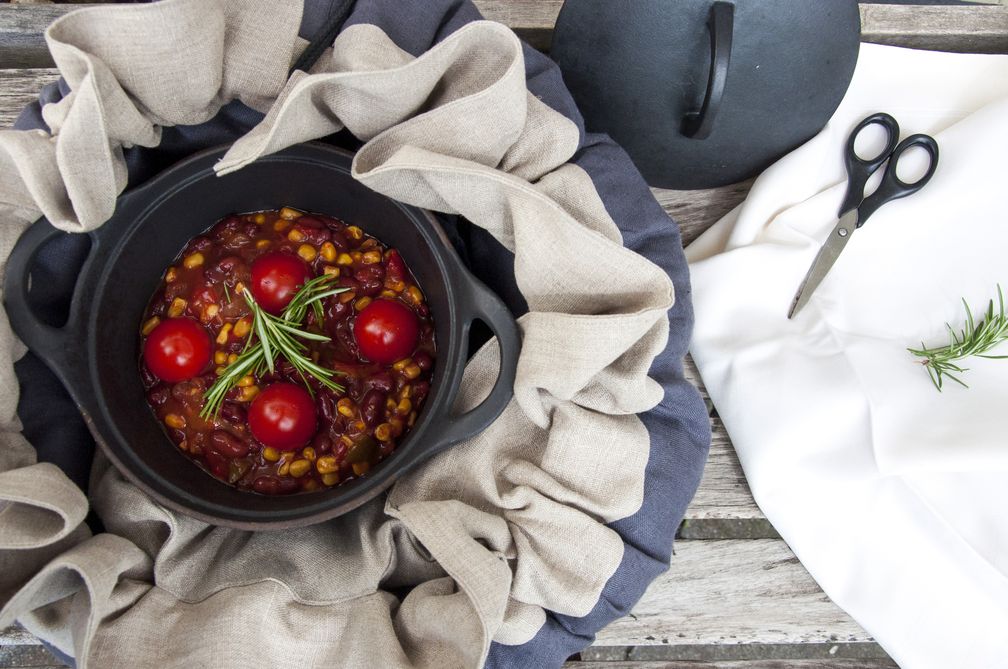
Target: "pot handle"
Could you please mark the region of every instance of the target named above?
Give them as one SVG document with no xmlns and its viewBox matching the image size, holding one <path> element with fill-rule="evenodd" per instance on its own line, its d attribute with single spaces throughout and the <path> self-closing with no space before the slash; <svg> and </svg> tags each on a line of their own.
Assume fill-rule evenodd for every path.
<svg viewBox="0 0 1008 669">
<path fill-rule="evenodd" d="M 72 373 L 78 369 L 80 361 L 77 356 L 80 329 L 77 325 L 81 311 L 81 306 L 76 294 L 71 303 L 67 323 L 62 327 L 53 327 L 39 320 L 30 306 L 28 294 L 31 269 L 38 251 L 51 240 L 66 233 L 52 226 L 44 217 L 32 224 L 17 241 L 8 259 L 4 278 L 3 297 L 5 309 L 13 331 L 32 352 L 39 356 L 70 390 L 74 385 L 71 381 Z M 92 239 L 92 253 L 95 247 Z"/>
<path fill-rule="evenodd" d="M 720 0 L 712 4 L 707 24 L 710 35 L 710 69 L 704 98 L 700 111 L 686 113 L 683 119 L 681 132 L 684 136 L 699 140 L 706 139 L 710 134 L 722 101 L 731 57 L 733 29 L 734 5 L 730 2 Z"/>
<path fill-rule="evenodd" d="M 507 307 L 497 295 L 478 279 L 469 276 L 468 313 L 463 314 L 463 331 L 466 336 L 473 321 L 479 319 L 488 325 L 495 335 L 500 351 L 500 363 L 498 377 L 489 394 L 479 405 L 460 415 L 449 414 L 441 418 L 447 424 L 438 443 L 424 453 L 424 457 L 429 457 L 454 444 L 476 435 L 492 423 L 503 411 L 512 398 L 518 360 L 521 348 L 521 333 L 516 321 Z"/>
</svg>

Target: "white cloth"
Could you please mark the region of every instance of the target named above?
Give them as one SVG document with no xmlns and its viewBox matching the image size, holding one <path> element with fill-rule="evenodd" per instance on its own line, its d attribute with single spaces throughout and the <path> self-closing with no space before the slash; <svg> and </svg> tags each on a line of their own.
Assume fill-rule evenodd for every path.
<svg viewBox="0 0 1008 669">
<path fill-rule="evenodd" d="M 851 87 L 831 121 L 819 135 L 772 166 L 757 179 L 748 198 L 689 247 L 696 318 L 693 356 L 737 450 L 757 503 L 829 596 L 867 629 L 904 669 L 1008 666 L 1008 440 L 1003 419 L 1008 401 L 1008 360 L 968 360 L 967 390 L 948 381 L 940 394 L 906 348 L 947 343 L 946 321 L 959 329 L 965 320 L 962 296 L 979 312 L 1002 284 L 1008 290 L 1008 56 L 945 54 L 863 44 Z M 847 184 L 841 155 L 847 135 L 862 118 L 875 111 L 887 111 L 899 120 L 903 136 L 922 131 L 935 136 L 940 146 L 940 163 L 932 180 L 919 194 L 884 205 L 855 235 L 810 302 L 791 322 L 786 317 L 792 296 L 833 224 Z"/>
</svg>

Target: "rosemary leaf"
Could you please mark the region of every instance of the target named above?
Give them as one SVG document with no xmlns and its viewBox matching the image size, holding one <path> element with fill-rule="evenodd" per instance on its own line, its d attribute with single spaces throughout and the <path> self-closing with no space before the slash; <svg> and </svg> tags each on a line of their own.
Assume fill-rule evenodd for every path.
<svg viewBox="0 0 1008 669">
<path fill-rule="evenodd" d="M 279 316 L 268 313 L 255 300 L 248 289 L 241 293 L 249 305 L 253 320 L 251 329 L 242 352 L 236 360 L 228 366 L 204 394 L 204 404 L 200 414 L 205 420 L 216 416 L 228 392 L 248 373 L 259 375 L 274 371 L 277 358 L 282 358 L 289 362 L 310 392 L 312 391 L 307 377 L 313 377 L 323 386 L 342 393 L 343 387 L 334 381 L 333 377 L 340 372 L 320 366 L 307 355 L 308 348 L 303 340 L 321 342 L 331 341 L 329 337 L 303 329 L 302 323 L 309 307 L 315 312 L 317 325 L 321 326 L 323 319 L 321 300 L 349 290 L 345 288 L 333 288 L 331 282 L 335 277 L 324 275 L 306 282 Z"/>
<path fill-rule="evenodd" d="M 940 392 L 943 388 L 943 382 L 946 377 L 966 388 L 969 386 L 955 374 L 970 371 L 955 363 L 969 357 L 978 357 L 990 359 L 1008 359 L 1008 355 L 992 355 L 988 352 L 1008 340 L 1008 315 L 1006 315 L 1004 294 L 999 283 L 997 289 L 997 310 L 994 300 L 990 300 L 982 320 L 976 321 L 968 303 L 963 299 L 966 315 L 966 322 L 962 332 L 957 332 L 947 323 L 950 341 L 946 346 L 931 348 L 927 348 L 923 342 L 920 349 L 906 349 L 913 355 L 919 358 L 918 362 L 925 367 L 934 385 Z"/>
</svg>

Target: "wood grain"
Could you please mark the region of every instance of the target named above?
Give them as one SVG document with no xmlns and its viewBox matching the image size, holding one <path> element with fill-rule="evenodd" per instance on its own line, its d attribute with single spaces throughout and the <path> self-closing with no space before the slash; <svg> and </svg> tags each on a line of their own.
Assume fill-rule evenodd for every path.
<svg viewBox="0 0 1008 669">
<path fill-rule="evenodd" d="M 568 662 L 563 665 L 563 669 L 900 669 L 894 661 L 887 659 L 782 659 L 761 660 L 730 660 L 726 661 L 686 660 L 664 661 L 632 661 L 628 662 L 610 661 L 584 661 Z"/>
<path fill-rule="evenodd" d="M 601 631 L 593 645 L 623 647 L 708 644 L 786 644 L 872 642 L 871 637 L 824 594 L 782 540 L 678 541 L 670 571 L 655 581 L 630 615 L 620 619 Z"/>
<path fill-rule="evenodd" d="M 1008 53 L 1008 6 L 905 6 L 861 3 L 862 41 L 909 47 L 958 52 Z M 59 5 L 39 4 L 2 4 L 0 8 L 0 67 L 50 67 L 52 63 L 42 37 L 43 30 L 52 20 L 78 7 L 72 4 Z M 563 0 L 475 0 L 476 5 L 487 19 L 504 23 L 537 49 L 548 50 L 557 16 Z"/>
<path fill-rule="evenodd" d="M 13 123 L 24 106 L 37 98 L 39 91 L 42 87 L 58 78 L 58 71 L 54 69 L 0 69 L 0 128 L 9 128 Z"/>
</svg>

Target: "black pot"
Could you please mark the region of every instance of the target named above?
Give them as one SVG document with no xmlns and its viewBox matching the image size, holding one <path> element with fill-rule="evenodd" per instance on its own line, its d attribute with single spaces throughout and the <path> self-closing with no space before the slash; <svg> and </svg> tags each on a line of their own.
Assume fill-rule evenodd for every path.
<svg viewBox="0 0 1008 669">
<path fill-rule="evenodd" d="M 228 176 L 216 177 L 211 168 L 225 154 L 226 146 L 197 154 L 120 198 L 112 218 L 91 234 L 91 252 L 81 269 L 66 326 L 54 329 L 34 316 L 27 297 L 34 254 L 49 240 L 62 234 L 43 218 L 31 226 L 18 241 L 8 260 L 5 282 L 5 304 L 12 327 L 25 344 L 49 366 L 68 388 L 101 449 L 127 478 L 164 505 L 211 523 L 246 529 L 263 529 L 307 525 L 346 513 L 387 489 L 397 477 L 440 451 L 485 429 L 502 411 L 511 398 L 520 343 L 518 326 L 502 301 L 464 267 L 433 215 L 373 192 L 350 177 L 351 153 L 313 142 L 267 156 Z M 433 316 L 438 351 L 429 396 L 414 427 L 393 454 L 364 477 L 324 491 L 286 496 L 264 496 L 232 487 L 203 472 L 168 439 L 146 402 L 138 370 L 140 324 L 144 310 L 164 271 L 190 239 L 230 213 L 279 208 L 284 205 L 332 215 L 354 223 L 399 250 L 425 292 Z M 466 414 L 452 412 L 467 358 L 469 328 L 477 318 L 494 330 L 501 352 L 500 376 L 486 400 Z"/>
</svg>

